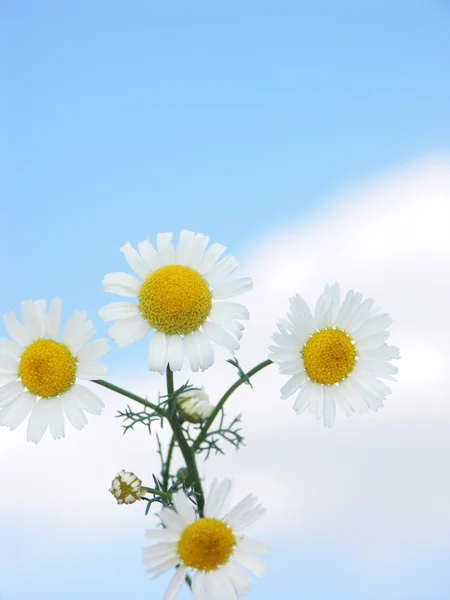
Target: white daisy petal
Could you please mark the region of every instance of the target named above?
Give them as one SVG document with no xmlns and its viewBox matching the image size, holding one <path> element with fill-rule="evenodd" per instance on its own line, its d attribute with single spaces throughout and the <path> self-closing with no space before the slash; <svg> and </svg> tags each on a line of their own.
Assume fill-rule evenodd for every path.
<svg viewBox="0 0 450 600">
<path fill-rule="evenodd" d="M 0 419 L 0 425 L 9 427 L 12 431 L 16 429 L 30 413 L 36 401 L 36 396 L 28 392 L 23 392 L 13 403 L 6 407 L 2 413 Z"/>
<path fill-rule="evenodd" d="M 51 302 L 49 306 L 47 317 L 47 332 L 48 336 L 52 339 L 56 339 L 58 335 L 60 326 L 62 309 L 62 300 L 56 296 Z"/>
<path fill-rule="evenodd" d="M 160 514 L 160 518 L 163 525 L 169 529 L 176 531 L 179 534 L 189 523 L 179 514 L 172 509 L 168 508 L 163 508 Z"/>
<path fill-rule="evenodd" d="M 83 429 L 84 425 L 86 425 L 88 421 L 83 411 L 73 399 L 73 395 L 77 393 L 70 390 L 61 397 L 60 402 L 61 408 L 64 414 L 73 427 L 79 430 Z"/>
<path fill-rule="evenodd" d="M 257 498 L 251 494 L 249 494 L 242 500 L 226 515 L 225 520 L 233 529 L 239 529 L 237 524 L 241 518 L 253 513 L 257 509 L 258 498 Z"/>
<path fill-rule="evenodd" d="M 138 251 L 142 258 L 145 262 L 150 271 L 152 271 L 160 266 L 157 262 L 157 252 L 151 243 L 148 239 L 138 244 Z"/>
<path fill-rule="evenodd" d="M 160 529 L 150 529 L 145 531 L 145 537 L 151 541 L 156 542 L 161 542 L 165 543 L 176 542 L 178 541 L 179 537 L 178 533 L 170 529 L 158 528 Z"/>
<path fill-rule="evenodd" d="M 23 347 L 16 342 L 9 340 L 5 338 L 0 338 L 0 353 L 8 356 L 14 358 L 19 358 L 23 351 Z"/>
<path fill-rule="evenodd" d="M 49 401 L 45 399 L 40 399 L 35 403 L 28 422 L 27 431 L 27 440 L 32 442 L 37 443 L 41 440 L 48 426 L 48 411 Z"/>
<path fill-rule="evenodd" d="M 197 234 L 193 240 L 189 248 L 188 253 L 186 265 L 191 268 L 197 270 L 202 262 L 205 255 L 206 248 L 210 238 L 202 234 Z"/>
<path fill-rule="evenodd" d="M 197 372 L 199 368 L 199 357 L 195 341 L 193 334 L 189 334 L 184 336 L 183 340 L 185 352 L 188 357 L 192 372 Z"/>
<path fill-rule="evenodd" d="M 70 350 L 73 354 L 77 354 L 80 349 L 90 338 L 94 336 L 96 332 L 93 328 L 93 324 L 92 321 L 87 320 L 87 312 L 76 310 L 67 323 L 62 333 L 61 340 Z"/>
<path fill-rule="evenodd" d="M 247 308 L 241 304 L 236 303 L 232 302 L 223 301 L 219 301 L 213 303 L 212 309 L 216 314 L 220 314 L 228 317 L 233 319 L 246 320 L 250 319 L 250 314 Z"/>
<path fill-rule="evenodd" d="M 222 518 L 223 516 L 224 507 L 226 500 L 230 497 L 232 485 L 232 481 L 228 479 L 224 479 L 218 486 L 214 485 L 205 504 L 204 513 L 206 517 L 215 518 Z"/>
<path fill-rule="evenodd" d="M 42 324 L 38 310 L 37 303 L 33 301 L 29 300 L 21 302 L 21 308 L 22 320 L 25 327 L 31 340 L 34 341 L 42 337 L 43 337 L 43 329 Z"/>
<path fill-rule="evenodd" d="M 382 314 L 371 318 L 367 321 L 356 331 L 352 333 L 352 338 L 357 342 L 366 338 L 374 335 L 380 331 L 388 327 L 392 322 L 392 320 L 390 316 L 386 314 Z"/>
<path fill-rule="evenodd" d="M 371 410 L 376 411 L 383 406 L 383 396 L 378 393 L 372 392 L 363 385 L 358 382 L 354 377 L 349 377 L 347 380 L 349 386 L 366 402 Z"/>
<path fill-rule="evenodd" d="M 63 413 L 60 402 L 60 398 L 54 398 L 48 401 L 48 418 L 49 428 L 52 435 L 55 440 L 58 439 L 63 438 L 65 434 L 64 429 L 64 422 Z"/>
<path fill-rule="evenodd" d="M 32 340 L 27 330 L 23 324 L 19 322 L 15 313 L 11 312 L 4 315 L 3 319 L 5 327 L 8 333 L 12 340 L 18 344 L 23 347 L 28 346 L 32 341 Z"/>
<path fill-rule="evenodd" d="M 47 308 L 47 304 L 46 300 L 43 299 L 36 301 L 36 306 L 38 318 L 40 325 L 40 333 L 39 337 L 42 338 L 46 337 L 48 334 L 48 321 Z"/>
<path fill-rule="evenodd" d="M 229 577 L 227 577 L 223 570 L 218 569 L 218 570 L 205 574 L 205 589 L 210 599 L 214 599 L 220 600 L 225 597 L 228 600 L 238 600 L 238 598 L 235 587 Z"/>
<path fill-rule="evenodd" d="M 220 312 L 214 310 L 214 306 L 213 304 L 209 317 L 212 322 L 220 326 L 229 331 L 239 340 L 241 339 L 244 326 L 234 319 Z"/>
<path fill-rule="evenodd" d="M 118 302 L 111 303 L 102 307 L 98 312 L 99 315 L 103 321 L 107 322 L 119 319 L 123 319 L 135 317 L 141 313 L 137 305 L 127 301 L 122 301 Z"/>
<path fill-rule="evenodd" d="M 105 405 L 101 399 L 93 392 L 91 390 L 80 384 L 75 384 L 71 389 L 71 397 L 80 409 L 94 415 L 100 415 Z"/>
<path fill-rule="evenodd" d="M 391 376 L 396 375 L 398 371 L 397 367 L 386 362 L 367 359 L 362 357 L 359 362 L 360 368 L 364 368 L 382 378 L 391 379 Z"/>
<path fill-rule="evenodd" d="M 176 256 L 175 249 L 172 242 L 173 237 L 173 233 L 157 233 L 157 241 L 158 261 L 160 267 L 168 265 L 176 264 Z"/>
<path fill-rule="evenodd" d="M 253 583 L 249 575 L 237 564 L 233 562 L 231 562 L 223 566 L 222 571 L 231 582 L 239 598 L 249 593 L 253 586 Z"/>
<path fill-rule="evenodd" d="M 149 370 L 164 373 L 168 363 L 167 335 L 161 332 L 156 332 L 151 339 L 149 350 Z"/>
<path fill-rule="evenodd" d="M 304 323 L 304 328 L 312 333 L 316 329 L 316 325 L 315 320 L 308 306 L 305 301 L 300 295 L 297 294 L 288 300 L 293 314 L 299 319 L 299 324 Z"/>
<path fill-rule="evenodd" d="M 178 491 L 173 494 L 172 498 L 176 510 L 179 515 L 183 518 L 186 523 L 190 523 L 195 521 L 195 511 L 194 507 L 192 503 L 187 497 L 183 491 Z"/>
<path fill-rule="evenodd" d="M 167 357 L 168 363 L 172 371 L 180 371 L 182 367 L 184 359 L 184 349 L 183 340 L 180 335 L 166 335 L 167 345 Z"/>
<path fill-rule="evenodd" d="M 203 275 L 211 271 L 220 257 L 225 251 L 226 247 L 218 243 L 214 243 L 206 250 L 205 254 L 201 263 L 198 268 L 199 273 Z"/>
<path fill-rule="evenodd" d="M 192 582 L 192 586 L 193 600 L 212 600 L 208 596 L 205 585 L 205 573 L 201 571 L 197 571 Z"/>
<path fill-rule="evenodd" d="M 235 271 L 239 264 L 236 258 L 232 255 L 228 255 L 222 259 L 209 271 L 204 276 L 206 280 L 210 286 L 215 286 L 217 283 L 226 278 Z"/>
<path fill-rule="evenodd" d="M 281 374 L 290 375 L 294 375 L 304 369 L 303 362 L 298 357 L 293 360 L 279 361 L 280 371 Z M 278 361 L 273 361 L 276 362 Z"/>
<path fill-rule="evenodd" d="M 315 384 L 311 386 L 310 390 L 309 401 L 309 411 L 319 420 L 323 415 L 324 399 L 324 395 L 323 386 Z"/>
<path fill-rule="evenodd" d="M 4 407 L 7 406 L 16 400 L 24 391 L 24 387 L 22 381 L 14 381 L 0 387 L 0 407 Z"/>
<path fill-rule="evenodd" d="M 255 576 L 260 577 L 266 572 L 267 566 L 261 561 L 256 557 L 251 555 L 238 549 L 234 552 L 234 557 L 237 562 L 245 568 L 252 572 Z"/>
<path fill-rule="evenodd" d="M 145 564 L 149 564 L 149 567 L 146 571 L 147 574 L 152 574 L 151 579 L 156 579 L 169 570 L 171 570 L 179 564 L 179 556 L 173 556 L 163 560 L 158 560 L 156 564 L 154 561 L 147 563 L 147 559 L 144 557 Z"/>
<path fill-rule="evenodd" d="M 212 292 L 213 299 L 225 299 L 237 296 L 242 294 L 252 289 L 253 287 L 253 280 L 249 277 L 245 277 L 221 284 L 214 288 Z"/>
<path fill-rule="evenodd" d="M 340 287 L 338 283 L 336 283 L 330 287 L 331 302 L 330 306 L 327 312 L 326 326 L 330 327 L 334 325 L 340 308 Z"/>
<path fill-rule="evenodd" d="M 111 293 L 125 297 L 137 297 L 142 283 L 135 277 L 126 273 L 117 272 L 105 275 L 103 282 L 103 291 L 106 293 Z"/>
<path fill-rule="evenodd" d="M 396 347 L 384 345 L 374 350 L 364 352 L 364 358 L 366 359 L 380 361 L 387 361 L 400 358 L 399 353 L 399 349 Z"/>
<path fill-rule="evenodd" d="M 390 335 L 388 331 L 383 331 L 378 334 L 364 339 L 357 342 L 355 345 L 359 356 L 363 352 L 375 350 L 383 346 L 385 341 L 387 340 Z"/>
<path fill-rule="evenodd" d="M 120 249 L 124 256 L 129 266 L 141 279 L 145 280 L 150 273 L 149 267 L 141 256 L 132 246 L 128 241 Z"/>
<path fill-rule="evenodd" d="M 369 411 L 369 407 L 367 403 L 349 384 L 348 379 L 339 384 L 339 390 L 342 394 L 345 400 L 356 413 L 361 415 Z"/>
<path fill-rule="evenodd" d="M 308 379 L 306 371 L 301 371 L 303 372 L 298 373 L 289 379 L 287 383 L 281 388 L 281 399 L 286 399 L 294 393 L 300 388 L 304 386 Z"/>
<path fill-rule="evenodd" d="M 272 551 L 270 547 L 264 543 L 257 540 L 251 538 L 245 537 L 239 540 L 238 545 L 239 549 L 246 553 L 251 553 L 264 554 L 266 555 L 271 553 Z"/>
<path fill-rule="evenodd" d="M 358 329 L 368 320 L 373 303 L 373 299 L 369 298 L 362 302 L 358 309 L 354 315 L 350 320 L 346 328 L 347 332 L 351 334 Z"/>
<path fill-rule="evenodd" d="M 115 342 L 118 347 L 126 347 L 144 338 L 150 330 L 150 326 L 140 314 L 133 317 L 116 321 L 108 330 L 108 333 L 111 339 Z"/>
<path fill-rule="evenodd" d="M 146 547 L 143 551 L 145 562 L 147 565 L 152 567 L 159 566 L 166 561 L 171 558 L 177 558 L 177 543 L 171 542 L 163 542 L 155 545 L 151 547 Z"/>
<path fill-rule="evenodd" d="M 326 286 L 324 293 L 320 296 L 316 304 L 315 310 L 314 317 L 316 323 L 316 327 L 319 329 L 325 328 L 327 325 L 327 314 L 331 306 L 332 300 L 332 296 L 330 292 L 329 286 Z"/>
<path fill-rule="evenodd" d="M 367 372 L 357 366 L 352 373 L 351 377 L 360 382 L 360 383 L 374 392 L 380 394 L 384 396 L 391 394 L 391 390 L 386 384 L 371 373 Z"/>
<path fill-rule="evenodd" d="M 187 266 L 190 255 L 189 254 L 189 250 L 193 241 L 195 237 L 195 233 L 191 231 L 187 230 L 182 230 L 179 235 L 179 239 L 176 250 L 176 264 Z"/>
<path fill-rule="evenodd" d="M 299 391 L 297 395 L 294 403 L 293 408 L 296 414 L 300 414 L 304 412 L 309 406 L 308 399 L 310 392 L 311 386 L 313 385 L 309 380 Z"/>
<path fill-rule="evenodd" d="M 203 371 L 212 366 L 214 360 L 214 356 L 213 349 L 210 342 L 208 338 L 202 331 L 198 330 L 192 333 L 198 355 L 199 367 Z"/>
<path fill-rule="evenodd" d="M 269 346 L 270 354 L 270 358 L 275 362 L 279 364 L 288 361 L 295 360 L 298 369 L 303 368 L 303 362 L 298 347 L 295 351 L 289 348 L 280 347 L 274 346 Z"/>
<path fill-rule="evenodd" d="M 108 370 L 107 366 L 96 362 L 90 361 L 85 361 L 87 362 L 82 362 L 78 365 L 76 374 L 77 378 L 84 380 L 91 380 L 101 379 L 107 374 Z"/>
<path fill-rule="evenodd" d="M 13 358 L 5 354 L 0 354 L 0 380 L 4 380 L 8 383 L 17 379 L 19 375 L 19 363 Z"/>
<path fill-rule="evenodd" d="M 246 528 L 262 517 L 266 512 L 266 511 L 262 506 L 258 506 L 250 512 L 242 516 L 235 521 L 235 526 L 236 530 L 241 530 Z"/>
<path fill-rule="evenodd" d="M 345 330 L 348 324 L 351 320 L 359 308 L 362 300 L 362 295 L 359 293 L 354 293 L 351 289 L 347 294 L 342 305 L 337 317 L 336 322 L 336 326 L 341 329 Z"/>
<path fill-rule="evenodd" d="M 354 408 L 350 405 L 342 393 L 338 386 L 333 386 L 332 392 L 335 399 L 337 405 L 342 409 L 344 413 L 347 417 L 352 416 L 355 412 Z"/>
<path fill-rule="evenodd" d="M 336 412 L 336 403 L 332 393 L 328 386 L 324 386 L 324 395 L 323 418 L 324 426 L 330 428 L 334 425 Z"/>
<path fill-rule="evenodd" d="M 79 350 L 77 354 L 78 360 L 81 362 L 87 362 L 95 360 L 106 354 L 109 350 L 109 346 L 106 339 L 99 339 L 86 345 Z"/>
<path fill-rule="evenodd" d="M 227 332 L 224 328 L 217 324 L 210 321 L 206 321 L 203 325 L 202 328 L 204 332 L 208 337 L 219 345 L 228 350 L 233 354 L 237 350 L 239 349 L 239 344 L 236 339 Z"/>
<path fill-rule="evenodd" d="M 183 583 L 186 576 L 187 570 L 185 567 L 179 567 L 176 571 L 170 582 L 167 590 L 162 600 L 173 600 L 177 595 Z"/>
</svg>

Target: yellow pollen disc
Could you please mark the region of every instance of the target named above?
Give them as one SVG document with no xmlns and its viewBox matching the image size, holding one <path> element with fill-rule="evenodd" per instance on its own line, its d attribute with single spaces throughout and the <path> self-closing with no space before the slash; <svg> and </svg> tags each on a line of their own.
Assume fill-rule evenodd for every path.
<svg viewBox="0 0 450 600">
<path fill-rule="evenodd" d="M 302 355 L 306 371 L 310 379 L 316 383 L 332 385 L 339 382 L 346 378 L 352 371 L 355 365 L 357 356 L 355 348 L 349 335 L 343 331 L 338 329 L 329 328 L 313 334 L 306 343 L 302 351 Z"/>
<path fill-rule="evenodd" d="M 50 398 L 68 391 L 76 381 L 76 359 L 64 344 L 48 339 L 40 339 L 27 346 L 21 357 L 19 367 L 19 374 L 23 384 L 29 391 L 43 398 Z"/>
<path fill-rule="evenodd" d="M 202 571 L 211 571 L 215 570 L 220 566 L 227 563 L 232 553 L 234 547 L 236 543 L 236 539 L 231 529 L 222 521 L 210 518 L 201 518 L 184 529 L 178 543 L 178 554 L 185 566 Z"/>
<path fill-rule="evenodd" d="M 196 330 L 204 323 L 210 312 L 212 303 L 212 295 L 206 280 L 196 271 L 188 267 L 180 265 L 169 265 L 158 269 L 148 276 L 142 285 L 139 294 L 139 309 L 152 328 L 169 335 L 180 334 L 188 334 Z"/>
</svg>

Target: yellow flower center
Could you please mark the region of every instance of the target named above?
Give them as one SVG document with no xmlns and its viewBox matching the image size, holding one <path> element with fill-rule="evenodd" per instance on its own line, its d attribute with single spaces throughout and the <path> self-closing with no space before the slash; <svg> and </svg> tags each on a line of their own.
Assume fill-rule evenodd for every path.
<svg viewBox="0 0 450 600">
<path fill-rule="evenodd" d="M 188 334 L 196 330 L 204 323 L 210 312 L 212 303 L 212 294 L 206 281 L 198 272 L 188 267 L 180 265 L 169 265 L 156 270 L 146 278 L 141 287 L 138 298 L 140 311 L 151 327 L 168 335 L 181 334 Z"/>
<path fill-rule="evenodd" d="M 346 378 L 352 371 L 355 365 L 357 354 L 353 343 L 349 335 L 343 331 L 338 329 L 329 328 L 313 334 L 306 343 L 302 351 L 302 355 L 306 371 L 309 377 L 313 382 L 331 385 L 339 382 Z"/>
<path fill-rule="evenodd" d="M 19 374 L 23 384 L 32 393 L 43 398 L 50 398 L 68 391 L 75 382 L 77 361 L 65 344 L 49 339 L 40 339 L 27 346 L 21 357 L 19 367 Z"/>
<path fill-rule="evenodd" d="M 202 518 L 187 526 L 182 533 L 178 545 L 178 554 L 185 566 L 202 571 L 211 571 L 215 570 L 220 566 L 227 563 L 232 553 L 234 547 L 236 543 L 236 539 L 232 531 L 226 524 L 219 520 L 210 518 Z"/>
</svg>

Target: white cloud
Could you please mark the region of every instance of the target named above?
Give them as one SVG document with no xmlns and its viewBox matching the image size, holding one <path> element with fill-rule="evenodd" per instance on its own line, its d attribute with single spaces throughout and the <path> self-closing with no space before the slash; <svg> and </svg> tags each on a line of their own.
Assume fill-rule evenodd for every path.
<svg viewBox="0 0 450 600">
<path fill-rule="evenodd" d="M 280 402 L 278 391 L 284 380 L 273 365 L 255 377 L 253 391 L 244 385 L 229 403 L 228 412 L 242 412 L 247 445 L 237 456 L 234 452 L 208 462 L 203 472 L 209 475 L 237 476 L 237 495 L 256 492 L 268 509 L 267 519 L 254 529 L 267 537 L 288 538 L 301 544 L 316 543 L 340 544 L 358 560 L 373 566 L 379 560 L 391 561 L 420 548 L 450 542 L 450 481 L 448 477 L 448 457 L 450 453 L 450 354 L 449 350 L 450 246 L 449 226 L 450 159 L 443 159 L 416 164 L 330 201 L 320 213 L 256 243 L 243 261 L 242 273 L 254 276 L 255 288 L 246 301 L 252 313 L 238 358 L 246 369 L 265 359 L 276 320 L 286 312 L 288 296 L 298 291 L 312 304 L 326 283 L 338 280 L 343 288 L 350 287 L 376 299 L 376 303 L 393 316 L 391 343 L 400 346 L 399 379 L 384 409 L 375 414 L 347 419 L 339 414 L 336 426 L 328 431 L 309 415 L 295 416 L 289 400 Z M 117 529 L 136 532 L 151 522 L 142 520 L 143 506 L 118 507 L 106 490 L 116 472 L 123 468 L 135 471 L 149 482 L 151 472 L 159 469 L 153 437 L 150 441 L 144 430 L 122 436 L 119 420 L 112 420 L 116 410 L 126 404 L 117 395 L 104 393 L 108 405 L 104 419 L 92 418 L 90 426 L 80 433 L 72 431 L 62 443 L 45 440 L 37 446 L 25 443 L 23 427 L 14 433 L 1 429 L 0 466 L 3 482 L 11 482 L 0 498 L 0 521 L 50 519 L 56 526 L 63 522 L 75 531 L 88 522 L 96 537 L 114 535 Z M 203 383 L 216 398 L 235 378 L 232 366 L 223 364 L 191 379 L 196 383 Z M 112 374 L 111 381 L 127 384 L 134 392 L 152 395 L 165 380 L 154 374 L 121 373 L 120 378 Z"/>
</svg>

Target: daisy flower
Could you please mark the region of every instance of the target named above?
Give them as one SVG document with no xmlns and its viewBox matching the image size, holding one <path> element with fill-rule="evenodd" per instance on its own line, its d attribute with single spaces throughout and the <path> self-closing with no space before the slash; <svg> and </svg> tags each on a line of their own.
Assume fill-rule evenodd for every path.
<svg viewBox="0 0 450 600">
<path fill-rule="evenodd" d="M 280 373 L 292 376 L 281 389 L 281 398 L 285 399 L 296 393 L 294 408 L 298 415 L 307 409 L 318 419 L 323 418 L 324 427 L 332 427 L 335 420 L 336 404 L 349 416 L 354 413 L 361 414 L 369 410 L 377 411 L 391 390 L 381 379 L 394 381 L 397 368 L 388 361 L 399 358 L 399 349 L 386 344 L 389 333 L 386 329 L 393 320 L 386 314 L 376 314 L 372 299 L 363 299 L 362 294 L 349 290 L 341 304 L 339 284 L 326 285 L 324 293 L 319 297 L 313 315 L 304 300 L 298 294 L 290 299 L 290 311 L 285 319 L 279 321 L 278 330 L 272 338 L 276 345 L 270 347 L 271 353 L 269 357 L 280 366 Z"/>
<path fill-rule="evenodd" d="M 93 380 L 106 375 L 106 367 L 94 361 L 109 350 L 107 340 L 100 339 L 86 344 L 95 334 L 92 321 L 86 321 L 87 313 L 75 311 L 63 330 L 60 341 L 56 341 L 60 326 L 62 303 L 59 298 L 54 298 L 47 309 L 46 300 L 24 301 L 21 305 L 22 324 L 13 312 L 4 315 L 5 327 L 12 340 L 0 339 L 0 383 L 7 384 L 0 387 L 0 424 L 8 427 L 12 430 L 16 429 L 31 412 L 27 430 L 27 439 L 35 443 L 40 442 L 48 426 L 54 439 L 62 438 L 65 434 L 64 416 L 76 429 L 81 430 L 87 422 L 85 412 L 99 416 L 104 405 L 101 399 L 89 389 L 78 383 L 76 379 Z"/>
<path fill-rule="evenodd" d="M 231 499 L 231 480 L 225 480 L 218 485 L 214 482 L 205 503 L 204 517 L 196 517 L 194 506 L 182 491 L 176 492 L 173 496 L 174 509 L 163 508 L 160 517 L 165 528 L 146 531 L 146 538 L 160 543 L 144 549 L 144 563 L 149 567 L 147 571 L 157 577 L 173 567 L 178 567 L 171 580 L 163 600 L 174 600 L 187 574 L 191 569 L 193 575 L 192 588 L 194 600 L 235 600 L 245 595 L 251 589 L 253 582 L 244 569 L 248 570 L 258 577 L 262 576 L 266 567 L 253 553 L 265 554 L 270 551 L 265 544 L 238 534 L 238 532 L 251 524 L 263 515 L 265 511 L 259 504 L 256 497 L 249 495 L 236 505 L 232 510 L 228 511 Z"/>
<path fill-rule="evenodd" d="M 215 362 L 211 340 L 233 353 L 239 348 L 238 340 L 242 337 L 243 325 L 238 321 L 250 318 L 248 310 L 240 304 L 222 300 L 238 296 L 252 288 L 252 280 L 248 277 L 226 282 L 221 282 L 237 268 L 239 262 L 230 254 L 219 260 L 226 248 L 216 243 L 207 248 L 209 240 L 207 236 L 183 230 L 175 249 L 171 233 L 158 234 L 156 250 L 148 239 L 139 244 L 136 251 L 129 242 L 120 248 L 129 266 L 138 277 L 123 273 L 113 273 L 106 275 L 103 281 L 103 291 L 137 299 L 137 303 L 126 301 L 111 303 L 101 308 L 99 314 L 104 321 L 116 321 L 109 329 L 110 338 L 121 348 L 141 340 L 153 329 L 149 352 L 149 369 L 163 373 L 168 364 L 173 371 L 181 370 L 185 353 L 188 357 L 192 371 L 205 370 Z"/>
<path fill-rule="evenodd" d="M 214 410 L 214 406 L 209 401 L 209 397 L 202 385 L 201 388 L 196 390 L 195 389 L 184 392 L 177 396 L 177 404 L 180 411 L 185 420 L 192 423 L 199 423 L 208 418 Z"/>
</svg>

